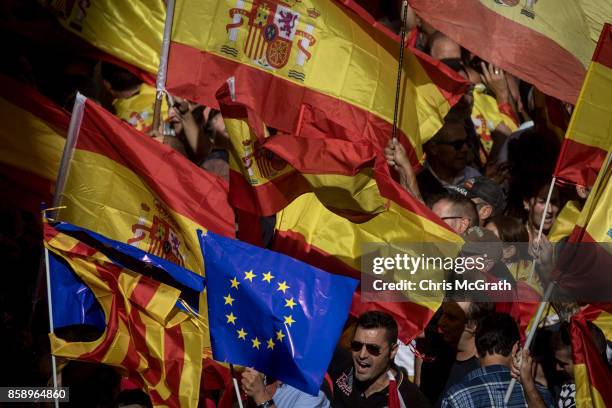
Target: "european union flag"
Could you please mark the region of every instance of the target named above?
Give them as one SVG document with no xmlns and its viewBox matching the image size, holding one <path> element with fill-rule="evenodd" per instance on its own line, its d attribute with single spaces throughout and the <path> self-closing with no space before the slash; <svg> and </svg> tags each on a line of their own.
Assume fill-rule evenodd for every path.
<svg viewBox="0 0 612 408">
<path fill-rule="evenodd" d="M 358 282 L 353 279 L 328 273 L 287 256 L 215 234 L 209 231 L 200 241 L 204 254 L 207 284 L 209 322 L 213 356 L 215 360 L 253 367 L 257 370 L 312 395 L 317 395 L 348 314 L 352 296 Z"/>
</svg>

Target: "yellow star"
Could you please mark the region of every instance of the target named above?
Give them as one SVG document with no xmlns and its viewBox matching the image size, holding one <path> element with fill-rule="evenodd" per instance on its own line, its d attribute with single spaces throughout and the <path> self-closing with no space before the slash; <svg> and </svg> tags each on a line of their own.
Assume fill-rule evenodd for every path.
<svg viewBox="0 0 612 408">
<path fill-rule="evenodd" d="M 228 295 L 224 297 L 225 301 L 225 305 L 230 304 L 228 305 L 233 306 L 233 302 L 235 299 L 231 297 L 231 294 L 228 294 Z"/>
<path fill-rule="evenodd" d="M 286 304 L 285 303 L 285 307 L 289 307 L 289 308 L 293 309 L 293 307 L 297 304 L 294 301 L 293 297 L 289 299 L 287 299 L 285 300 Z"/>
<path fill-rule="evenodd" d="M 267 349 L 274 349 L 275 344 L 272 338 L 270 338 L 267 342 Z"/>
<path fill-rule="evenodd" d="M 261 343 L 260 342 L 256 336 L 253 340 L 252 338 L 252 343 L 253 343 L 252 347 L 255 348 L 259 349 Z"/>
<path fill-rule="evenodd" d="M 284 294 L 286 290 L 290 288 L 289 287 L 286 283 L 286 281 L 284 281 L 279 283 L 278 284 L 278 291 L 283 291 Z"/>
<path fill-rule="evenodd" d="M 240 283 L 235 277 L 231 280 L 230 279 L 231 285 L 231 287 L 234 288 L 238 289 L 238 287 Z"/>
<path fill-rule="evenodd" d="M 283 332 L 281 331 L 283 330 L 280 330 L 276 332 L 276 336 L 277 340 L 282 342 L 282 340 L 285 336 Z"/>
<path fill-rule="evenodd" d="M 237 331 L 239 339 L 246 340 L 247 333 L 242 327 L 241 329 Z"/>
<path fill-rule="evenodd" d="M 263 274 L 263 281 L 268 281 L 266 282 L 271 283 L 271 279 L 275 278 L 274 277 L 271 273 L 271 271 L 268 272 Z"/>
<path fill-rule="evenodd" d="M 256 277 L 256 276 L 251 269 L 250 271 L 246 272 L 245 271 L 245 275 L 244 280 L 248 280 L 247 279 L 251 282 L 252 282 L 254 277 Z"/>
<path fill-rule="evenodd" d="M 233 315 L 233 312 L 232 312 L 228 315 L 226 315 L 227 319 L 227 323 L 230 323 L 235 324 L 235 322 L 237 319 L 237 317 Z"/>
<path fill-rule="evenodd" d="M 291 315 L 287 316 L 284 316 L 284 324 L 289 325 L 290 328 L 294 322 L 295 324 L 295 319 L 294 321 Z"/>
</svg>

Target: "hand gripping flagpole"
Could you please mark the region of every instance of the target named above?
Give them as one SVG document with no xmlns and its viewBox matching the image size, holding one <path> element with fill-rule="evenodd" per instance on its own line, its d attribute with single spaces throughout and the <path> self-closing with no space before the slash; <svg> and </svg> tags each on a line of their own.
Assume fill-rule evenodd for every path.
<svg viewBox="0 0 612 408">
<path fill-rule="evenodd" d="M 540 243 L 543 232 L 544 222 L 549 208 L 552 195 L 555 185 L 556 181 L 556 177 L 553 177 L 551 183 L 548 194 L 545 204 L 541 219 L 537 237 L 536 240 L 536 247 L 535 249 L 536 253 L 536 257 L 539 257 L 540 247 Z M 531 264 L 530 272 L 528 280 L 528 283 L 531 283 L 532 281 L 535 269 L 535 260 Z"/>
<path fill-rule="evenodd" d="M 404 0 L 402 7 L 402 26 L 400 36 L 400 51 L 398 64 L 398 68 L 396 90 L 394 110 L 393 124 L 392 133 L 392 138 L 393 144 L 397 144 L 398 119 L 399 107 L 399 103 L 401 88 L 401 80 L 403 67 L 403 63 L 405 43 L 405 39 L 407 27 L 408 1 Z"/>
<path fill-rule="evenodd" d="M 169 50 L 175 4 L 175 0 L 167 0 L 166 15 L 162 44 L 162 47 L 160 55 L 160 60 L 156 82 L 156 98 L 154 107 L 153 126 L 154 131 L 158 130 L 161 120 L 161 112 L 162 100 L 165 90 L 166 81 Z"/>
</svg>

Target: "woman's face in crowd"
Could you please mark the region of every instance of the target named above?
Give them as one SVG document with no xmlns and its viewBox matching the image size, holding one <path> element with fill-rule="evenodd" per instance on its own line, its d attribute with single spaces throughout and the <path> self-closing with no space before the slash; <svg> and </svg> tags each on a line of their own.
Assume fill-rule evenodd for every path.
<svg viewBox="0 0 612 408">
<path fill-rule="evenodd" d="M 546 197 L 532 197 L 529 201 L 529 219 L 530 223 L 533 228 L 539 228 L 543 218 L 544 218 L 544 231 L 548 231 L 552 226 L 557 216 L 559 210 L 559 206 L 557 202 L 552 200 L 548 207 L 548 211 L 544 215 L 544 210 L 546 202 Z"/>
</svg>

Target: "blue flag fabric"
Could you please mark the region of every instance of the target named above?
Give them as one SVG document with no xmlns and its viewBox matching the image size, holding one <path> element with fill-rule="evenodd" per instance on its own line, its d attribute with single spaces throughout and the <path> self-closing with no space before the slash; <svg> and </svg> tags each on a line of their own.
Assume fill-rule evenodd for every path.
<svg viewBox="0 0 612 408">
<path fill-rule="evenodd" d="M 218 361 L 253 367 L 257 370 L 312 395 L 317 394 L 348 315 L 353 293 L 358 282 L 353 279 L 328 273 L 292 258 L 281 254 L 217 235 L 209 231 L 205 236 L 199 235 L 204 256 L 207 282 L 209 323 L 213 356 Z"/>
<path fill-rule="evenodd" d="M 164 259 L 148 253 L 128 244 L 113 240 L 92 231 L 64 222 L 57 222 L 52 225 L 58 231 L 76 237 L 93 247 L 97 248 L 117 264 L 135 271 L 145 272 L 153 278 L 181 290 L 181 298 L 185 301 L 195 310 L 199 310 L 199 296 L 205 286 L 205 278 Z M 74 325 L 91 325 L 103 330 L 106 325 L 104 314 L 91 289 L 77 278 L 73 271 L 56 255 L 49 251 L 49 261 L 54 329 Z M 183 304 L 177 303 L 177 307 L 184 309 Z"/>
<path fill-rule="evenodd" d="M 100 306 L 96 300 L 91 289 L 77 278 L 68 266 L 63 263 L 60 257 L 49 251 L 49 255 L 48 259 L 50 271 L 51 287 L 51 295 L 53 310 L 53 318 L 54 328 L 60 328 L 73 325 L 90 325 L 102 330 L 106 327 L 104 314 Z"/>
</svg>

